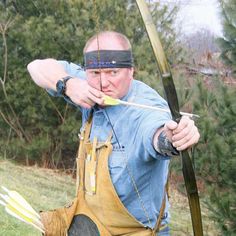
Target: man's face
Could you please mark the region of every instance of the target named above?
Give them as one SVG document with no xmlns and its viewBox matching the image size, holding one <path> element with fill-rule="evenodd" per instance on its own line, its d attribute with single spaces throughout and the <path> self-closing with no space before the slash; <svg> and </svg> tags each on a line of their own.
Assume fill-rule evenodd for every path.
<svg viewBox="0 0 236 236">
<path fill-rule="evenodd" d="M 105 94 L 114 98 L 121 98 L 126 95 L 129 89 L 130 84 L 133 78 L 133 68 L 107 68 L 103 69 L 88 69 L 86 70 L 87 80 L 90 86 L 102 91 Z"/>
<path fill-rule="evenodd" d="M 114 98 L 121 98 L 127 94 L 130 85 L 133 78 L 133 68 L 108 68 L 104 69 L 86 69 L 87 80 L 89 85 L 97 89 Z M 105 50 L 125 50 L 116 37 L 111 37 L 113 36 L 108 37 L 104 36 L 105 37 L 99 37 L 99 48 L 98 45 L 97 40 L 92 41 L 86 51 Z"/>
</svg>

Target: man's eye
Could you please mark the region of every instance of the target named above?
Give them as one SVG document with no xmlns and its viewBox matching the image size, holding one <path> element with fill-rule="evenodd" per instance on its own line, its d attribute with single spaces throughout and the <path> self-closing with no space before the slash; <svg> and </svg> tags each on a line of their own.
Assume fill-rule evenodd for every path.
<svg viewBox="0 0 236 236">
<path fill-rule="evenodd" d="M 110 74 L 113 76 L 114 76 L 119 72 L 117 70 L 113 70 L 109 72 L 111 73 Z"/>
<path fill-rule="evenodd" d="M 92 74 L 95 75 L 99 75 L 101 73 L 98 71 L 92 71 Z"/>
</svg>

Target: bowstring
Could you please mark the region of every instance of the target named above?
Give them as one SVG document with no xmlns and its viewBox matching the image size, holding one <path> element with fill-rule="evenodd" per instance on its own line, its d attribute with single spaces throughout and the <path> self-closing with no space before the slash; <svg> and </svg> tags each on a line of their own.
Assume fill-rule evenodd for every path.
<svg viewBox="0 0 236 236">
<path fill-rule="evenodd" d="M 128 165 L 128 160 L 126 152 L 125 151 L 121 153 L 123 154 L 125 158 L 124 158 L 128 174 L 130 176 L 132 184 L 134 188 L 139 200 L 143 211 L 145 216 L 146 217 L 149 224 L 151 227 L 151 221 L 147 210 L 141 196 L 139 191 L 134 177 L 131 170 Z M 96 38 L 98 49 L 98 55 L 97 53 L 98 59 L 98 63 L 100 64 L 100 49 L 99 39 L 100 25 L 97 7 L 97 1 L 95 0 L 93 0 L 93 10 L 95 22 Z M 104 111 L 110 125 L 116 141 L 120 149 L 122 149 L 122 147 L 117 136 L 106 109 L 104 109 Z M 101 65 L 100 65 L 99 70 L 100 89 L 100 91 L 104 91 L 102 89 L 101 67 Z"/>
</svg>

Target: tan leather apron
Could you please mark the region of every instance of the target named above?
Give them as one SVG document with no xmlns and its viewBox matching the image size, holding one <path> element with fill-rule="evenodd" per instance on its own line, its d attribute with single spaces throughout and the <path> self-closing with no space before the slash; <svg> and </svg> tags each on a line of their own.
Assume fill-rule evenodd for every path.
<svg viewBox="0 0 236 236">
<path fill-rule="evenodd" d="M 146 236 L 156 235 L 157 227 L 153 230 L 146 228 L 131 215 L 124 206 L 118 196 L 111 180 L 108 167 L 108 159 L 113 147 L 110 142 L 111 136 L 105 143 L 98 143 L 96 137 L 91 144 L 89 140 L 89 135 L 91 129 L 92 119 L 90 119 L 85 126 L 85 130 L 81 132 L 80 141 L 80 145 L 77 162 L 78 180 L 78 202 L 76 211 L 76 215 L 81 214 L 87 215 L 97 226 L 101 236 L 119 235 Z M 158 222 L 159 226 L 160 222 Z"/>
<path fill-rule="evenodd" d="M 123 235 L 126 236 L 153 236 L 160 230 L 165 227 L 160 225 L 162 216 L 165 208 L 165 200 L 163 200 L 159 216 L 154 229 L 146 228 L 129 213 L 119 198 L 113 185 L 110 176 L 108 166 L 108 159 L 113 147 L 110 142 L 111 137 L 109 137 L 107 141 L 102 143 L 98 142 L 96 137 L 91 144 L 89 138 L 92 121 L 91 117 L 85 125 L 85 129 L 80 133 L 80 145 L 77 158 L 77 198 L 67 207 L 56 209 L 55 210 L 41 213 L 41 218 L 44 225 L 45 226 L 46 236 L 66 236 L 74 215 L 85 215 L 91 219 L 96 225 L 101 236 Z"/>
</svg>

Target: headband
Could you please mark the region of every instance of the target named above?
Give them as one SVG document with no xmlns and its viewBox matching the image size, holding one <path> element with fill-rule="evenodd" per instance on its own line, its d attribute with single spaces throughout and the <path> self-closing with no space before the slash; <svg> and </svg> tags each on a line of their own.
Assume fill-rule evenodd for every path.
<svg viewBox="0 0 236 236">
<path fill-rule="evenodd" d="M 94 51 L 84 53 L 85 69 L 92 69 L 111 68 L 128 68 L 133 67 L 133 59 L 131 50 L 100 50 L 98 51 Z"/>
</svg>

